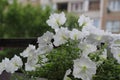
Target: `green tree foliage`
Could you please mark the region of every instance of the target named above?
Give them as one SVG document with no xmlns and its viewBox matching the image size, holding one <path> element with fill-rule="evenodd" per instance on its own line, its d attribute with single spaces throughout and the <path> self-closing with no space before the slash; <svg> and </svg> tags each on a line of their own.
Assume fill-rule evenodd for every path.
<svg viewBox="0 0 120 80">
<path fill-rule="evenodd" d="M 5 0 L 0 0 L 0 25 L 3 21 L 3 14 L 4 10 L 7 5 L 7 1 Z"/>
<path fill-rule="evenodd" d="M 3 27 L 4 29 L 3 21 L 4 17 L 3 13 L 4 14 L 5 7 L 7 6 L 7 1 L 5 0 L 0 0 L 0 36 L 4 35 L 2 33 L 4 32 Z"/>
<path fill-rule="evenodd" d="M 4 28 L 2 24 L 2 26 L 0 26 L 0 37 L 6 38 L 15 37 L 36 37 L 40 36 L 45 32 L 48 30 L 50 30 L 50 27 L 46 24 L 46 20 L 47 20 L 50 14 L 51 10 L 51 9 L 47 7 L 47 8 L 43 10 L 40 6 L 36 6 L 34 7 L 30 5 L 29 4 L 25 6 L 21 6 L 21 5 L 15 2 L 13 4 L 6 6 L 4 11 L 5 11 L 3 19 L 4 21 L 1 23 L 4 24 Z"/>
</svg>

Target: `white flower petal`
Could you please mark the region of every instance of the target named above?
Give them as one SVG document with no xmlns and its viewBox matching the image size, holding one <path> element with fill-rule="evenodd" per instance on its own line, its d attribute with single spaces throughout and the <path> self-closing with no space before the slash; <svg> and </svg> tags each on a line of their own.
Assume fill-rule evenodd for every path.
<svg viewBox="0 0 120 80">
<path fill-rule="evenodd" d="M 63 12 L 59 14 L 55 13 L 51 15 L 47 21 L 47 24 L 52 27 L 56 32 L 62 24 L 63 25 L 66 21 L 66 18 L 64 12 Z"/>
<path fill-rule="evenodd" d="M 34 45 L 30 45 L 21 53 L 19 54 L 23 57 L 27 57 L 35 53 L 35 49 L 36 50 Z"/>
<path fill-rule="evenodd" d="M 83 80 L 91 80 L 92 76 L 92 75 L 96 73 L 96 64 L 87 58 L 82 57 L 79 59 L 74 60 L 74 65 L 73 74 L 75 78 L 81 78 Z"/>
</svg>

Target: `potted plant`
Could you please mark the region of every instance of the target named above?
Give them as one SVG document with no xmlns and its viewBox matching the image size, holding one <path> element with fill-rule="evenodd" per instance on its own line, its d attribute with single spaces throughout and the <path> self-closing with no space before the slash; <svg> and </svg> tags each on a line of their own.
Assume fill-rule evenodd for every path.
<svg viewBox="0 0 120 80">
<path fill-rule="evenodd" d="M 120 52 L 119 42 L 120 40 L 120 35 L 118 34 L 112 34 L 112 33 L 101 30 L 93 26 L 93 22 L 90 18 L 83 15 L 80 16 L 78 20 L 78 24 L 79 28 L 78 29 L 74 28 L 70 30 L 66 27 L 64 27 L 66 20 L 65 14 L 63 12 L 58 14 L 57 13 L 51 14 L 51 15 L 47 21 L 47 23 L 54 31 L 53 33 L 48 31 L 47 32 L 42 35 L 44 36 L 38 37 L 38 38 L 37 44 L 38 42 L 38 47 L 35 46 L 30 44 L 21 54 L 20 52 L 20 56 L 15 55 L 12 59 L 5 58 L 0 64 L 0 72 L 1 74 L 4 70 L 10 73 L 15 73 L 19 68 L 22 72 L 22 76 L 14 74 L 16 75 L 14 76 L 13 74 L 14 79 L 23 80 L 43 80 L 39 78 L 45 78 L 48 80 L 120 80 L 120 64 L 119 66 L 120 60 L 120 56 L 119 58 Z M 25 59 L 25 64 L 23 64 L 22 58 Z"/>
</svg>

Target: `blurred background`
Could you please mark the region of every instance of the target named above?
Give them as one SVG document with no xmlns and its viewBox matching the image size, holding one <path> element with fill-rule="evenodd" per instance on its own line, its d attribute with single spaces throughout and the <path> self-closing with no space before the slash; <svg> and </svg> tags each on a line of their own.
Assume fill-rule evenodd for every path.
<svg viewBox="0 0 120 80">
<path fill-rule="evenodd" d="M 46 21 L 49 17 L 50 14 L 56 12 L 64 11 L 66 14 L 67 19 L 67 23 L 64 25 L 66 26 L 70 29 L 72 29 L 74 27 L 78 28 L 77 27 L 76 25 L 77 20 L 81 14 L 83 14 L 90 17 L 90 18 L 94 20 L 94 25 L 98 28 L 114 33 L 120 33 L 120 0 L 0 0 L 0 38 L 8 39 L 11 38 L 36 38 L 42 35 L 44 32 L 49 31 L 53 31 L 46 23 Z M 15 54 L 18 54 L 23 51 L 24 48 L 5 48 L 1 47 L 0 50 L 0 59 L 4 58 L 5 56 L 7 57 L 11 57 Z"/>
</svg>

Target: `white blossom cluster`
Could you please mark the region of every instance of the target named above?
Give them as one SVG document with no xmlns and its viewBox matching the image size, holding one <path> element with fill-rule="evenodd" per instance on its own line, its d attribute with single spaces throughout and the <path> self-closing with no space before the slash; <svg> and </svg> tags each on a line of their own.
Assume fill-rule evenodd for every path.
<svg viewBox="0 0 120 80">
<path fill-rule="evenodd" d="M 38 47 L 37 49 L 34 45 L 30 45 L 21 53 L 20 54 L 21 56 L 27 58 L 27 62 L 25 64 L 25 70 L 28 71 L 33 71 L 37 68 L 35 67 L 41 67 L 39 66 L 44 65 L 47 60 L 46 56 L 44 56 L 46 53 L 52 51 L 53 47 L 55 46 L 57 47 L 68 42 L 69 39 L 73 40 L 77 40 L 79 41 L 78 48 L 82 49 L 82 53 L 79 58 L 73 61 L 74 62 L 72 75 L 76 78 L 79 78 L 83 80 L 92 80 L 92 76 L 96 74 L 96 70 L 98 65 L 99 64 L 92 60 L 87 56 L 91 53 L 97 51 L 97 46 L 101 44 L 102 43 L 106 43 L 109 49 L 110 47 L 111 51 L 111 52 L 114 58 L 120 63 L 120 35 L 118 34 L 113 34 L 109 32 L 104 31 L 99 29 L 94 26 L 93 26 L 92 22 L 93 22 L 90 18 L 83 15 L 80 16 L 78 21 L 79 25 L 79 27 L 82 27 L 82 30 L 75 29 L 69 30 L 68 28 L 62 27 L 65 24 L 66 20 L 65 14 L 63 12 L 59 14 L 56 13 L 51 15 L 47 21 L 47 23 L 55 32 L 55 34 L 51 32 L 47 31 L 47 32 L 42 35 L 44 36 L 38 37 Z M 22 61 L 19 57 L 15 55 L 10 61 L 8 58 L 5 58 L 0 64 L 0 73 L 5 70 L 8 72 L 13 73 L 17 70 L 23 65 Z M 99 55 L 100 58 L 105 59 L 107 58 L 107 49 L 104 49 L 104 50 L 101 55 Z M 71 69 L 70 69 L 68 70 L 67 70 L 63 80 L 72 80 L 67 76 L 71 73 Z M 44 63 L 42 64 L 38 64 L 38 57 L 40 54 L 43 58 L 42 62 Z M 53 39 L 54 41 L 52 42 L 51 40 Z"/>
<path fill-rule="evenodd" d="M 6 58 L 3 60 L 2 61 L 0 64 L 0 74 L 5 70 L 10 73 L 14 73 L 16 71 L 20 68 L 22 67 L 23 63 L 20 57 L 15 55 L 10 61 L 8 58 Z"/>
</svg>

